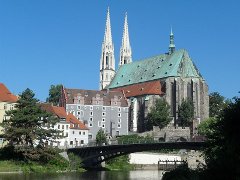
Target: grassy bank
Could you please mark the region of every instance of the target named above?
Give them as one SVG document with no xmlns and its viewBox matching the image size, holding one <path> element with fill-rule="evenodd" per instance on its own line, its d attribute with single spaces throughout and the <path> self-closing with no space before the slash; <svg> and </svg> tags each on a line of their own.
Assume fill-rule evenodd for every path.
<svg viewBox="0 0 240 180">
<path fill-rule="evenodd" d="M 129 163 L 129 159 L 128 155 L 122 155 L 124 156 L 120 156 L 107 161 L 106 162 L 106 168 L 109 170 L 122 170 L 127 171 L 132 170 L 134 169 L 134 165 L 133 165 Z"/>
</svg>

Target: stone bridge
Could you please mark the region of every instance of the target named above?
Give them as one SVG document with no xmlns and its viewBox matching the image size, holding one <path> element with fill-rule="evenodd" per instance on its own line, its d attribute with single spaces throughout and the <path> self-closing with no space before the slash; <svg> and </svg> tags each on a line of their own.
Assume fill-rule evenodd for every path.
<svg viewBox="0 0 240 180">
<path fill-rule="evenodd" d="M 100 166 L 101 162 L 108 160 L 112 158 L 127 154 L 133 153 L 134 152 L 138 152 L 154 150 L 169 149 L 182 149 L 199 150 L 203 149 L 206 145 L 205 142 L 163 142 L 159 143 L 143 143 L 115 145 L 96 146 L 90 147 L 83 147 L 69 148 L 66 153 L 73 153 L 78 156 L 82 158 L 82 164 L 85 169 L 95 168 Z"/>
</svg>

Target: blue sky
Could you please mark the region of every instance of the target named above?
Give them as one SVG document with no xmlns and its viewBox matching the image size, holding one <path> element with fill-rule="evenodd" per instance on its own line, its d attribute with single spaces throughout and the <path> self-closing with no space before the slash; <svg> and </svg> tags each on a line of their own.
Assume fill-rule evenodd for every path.
<svg viewBox="0 0 240 180">
<path fill-rule="evenodd" d="M 103 0 L 89 0 L 85 1 L 75 0 L 0 0 L 0 79 L 13 93 L 18 94 L 27 88 L 32 89 L 40 100 L 44 100 L 48 95 L 48 91 L 51 84 L 62 84 L 69 88 L 98 89 L 99 85 L 99 66 L 101 51 L 101 45 L 103 40 L 107 7 L 110 6 L 112 32 L 115 49 L 116 66 L 118 63 L 125 12 L 128 12 L 129 31 L 134 61 L 167 52 L 168 50 L 170 28 L 172 24 L 175 37 L 175 42 L 177 49 L 183 48 L 187 50 L 208 84 L 210 92 L 217 91 L 227 98 L 231 98 L 237 95 L 240 90 L 240 13 L 239 9 L 240 1 L 197 0 L 173 0 L 169 1 L 157 0 L 118 0 L 113 1 Z"/>
</svg>

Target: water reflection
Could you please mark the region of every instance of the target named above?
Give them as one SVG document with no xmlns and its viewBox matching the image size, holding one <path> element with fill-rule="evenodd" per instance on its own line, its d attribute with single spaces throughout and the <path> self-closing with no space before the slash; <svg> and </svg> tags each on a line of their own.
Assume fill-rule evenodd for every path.
<svg viewBox="0 0 240 180">
<path fill-rule="evenodd" d="M 81 173 L 69 173 L 49 174 L 0 174 L 0 180 L 160 180 L 162 177 L 162 171 L 152 170 L 137 170 L 135 171 L 92 171 Z"/>
</svg>

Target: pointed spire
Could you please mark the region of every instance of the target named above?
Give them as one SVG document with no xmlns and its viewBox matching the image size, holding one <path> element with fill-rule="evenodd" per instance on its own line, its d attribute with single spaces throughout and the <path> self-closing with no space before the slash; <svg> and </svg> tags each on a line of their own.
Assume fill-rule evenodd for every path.
<svg viewBox="0 0 240 180">
<path fill-rule="evenodd" d="M 108 6 L 107 14 L 105 31 L 104 38 L 102 45 L 102 52 L 100 62 L 100 90 L 101 90 L 107 87 L 110 83 L 115 74 L 115 66 L 114 49 L 114 45 L 112 39 L 111 29 L 110 16 L 110 11 Z"/>
<path fill-rule="evenodd" d="M 107 12 L 106 27 L 105 28 L 104 43 L 107 43 L 105 44 L 110 43 L 112 44 L 112 37 L 111 30 L 110 15 L 110 10 L 108 6 Z"/>
<path fill-rule="evenodd" d="M 131 63 L 132 61 L 132 55 L 130 43 L 129 37 L 128 26 L 127 13 L 126 11 L 125 16 L 124 26 L 122 40 L 122 45 L 120 51 L 120 57 L 119 66 L 123 65 L 124 64 Z"/>
<path fill-rule="evenodd" d="M 169 50 L 169 54 L 172 54 L 175 50 L 174 37 L 173 30 L 172 32 L 172 27 L 171 25 L 170 39 Z"/>
</svg>

